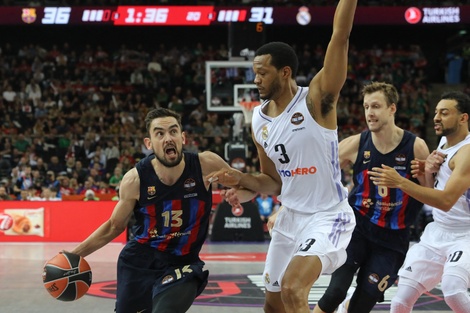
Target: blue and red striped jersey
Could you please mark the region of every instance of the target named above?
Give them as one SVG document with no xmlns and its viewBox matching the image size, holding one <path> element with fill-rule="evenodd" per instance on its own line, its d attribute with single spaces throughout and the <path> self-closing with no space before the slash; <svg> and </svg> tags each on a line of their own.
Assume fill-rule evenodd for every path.
<svg viewBox="0 0 470 313">
<path fill-rule="evenodd" d="M 212 194 L 211 189 L 207 190 L 204 183 L 198 154 L 184 153 L 185 168 L 181 176 L 176 183 L 171 186 L 163 184 L 158 177 L 151 163 L 155 155 L 153 154 L 141 160 L 136 166 L 140 179 L 140 198 L 134 210 L 136 222 L 132 229 L 135 240 L 142 244 L 148 245 L 161 252 L 176 256 L 192 256 L 197 257 L 207 236 L 212 202 Z"/>
</svg>

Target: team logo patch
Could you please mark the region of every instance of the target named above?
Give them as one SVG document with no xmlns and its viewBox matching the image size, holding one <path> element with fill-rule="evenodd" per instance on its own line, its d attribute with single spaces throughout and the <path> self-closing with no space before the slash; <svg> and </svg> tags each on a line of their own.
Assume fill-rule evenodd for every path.
<svg viewBox="0 0 470 313">
<path fill-rule="evenodd" d="M 169 275 L 165 276 L 162 280 L 162 285 L 165 284 L 172 282 L 174 279 L 175 278 L 171 275 Z"/>
<path fill-rule="evenodd" d="M 244 210 L 242 206 L 238 206 L 240 207 L 232 207 L 231 211 L 233 215 L 238 217 L 242 215 L 244 212 Z"/>
<path fill-rule="evenodd" d="M 363 157 L 365 158 L 363 159 L 370 159 L 371 154 L 370 151 L 364 151 Z"/>
<path fill-rule="evenodd" d="M 373 274 L 370 274 L 368 278 L 368 282 L 372 284 L 377 284 L 379 281 L 379 276 L 375 273 L 371 273 Z"/>
<path fill-rule="evenodd" d="M 188 191 L 192 191 L 196 186 L 196 182 L 193 178 L 189 178 L 185 180 L 184 184 L 184 188 Z"/>
<path fill-rule="evenodd" d="M 156 187 L 154 186 L 148 186 L 147 191 L 148 195 L 152 196 L 156 194 Z"/>
<path fill-rule="evenodd" d="M 266 273 L 264 277 L 264 280 L 266 284 L 270 284 L 270 277 L 268 273 Z"/>
<path fill-rule="evenodd" d="M 262 130 L 262 136 L 263 140 L 267 140 L 268 136 L 268 131 L 267 126 L 264 126 Z"/>
<path fill-rule="evenodd" d="M 36 10 L 35 8 L 23 8 L 22 11 L 22 21 L 28 24 L 34 23 L 35 22 L 37 17 Z"/>
<path fill-rule="evenodd" d="M 406 161 L 406 156 L 403 154 L 398 154 L 395 156 L 395 160 L 397 164 L 401 165 L 405 163 Z"/>
<path fill-rule="evenodd" d="M 299 125 L 304 121 L 304 117 L 302 113 L 298 112 L 297 112 L 293 114 L 291 118 L 291 123 L 295 125 Z"/>
</svg>

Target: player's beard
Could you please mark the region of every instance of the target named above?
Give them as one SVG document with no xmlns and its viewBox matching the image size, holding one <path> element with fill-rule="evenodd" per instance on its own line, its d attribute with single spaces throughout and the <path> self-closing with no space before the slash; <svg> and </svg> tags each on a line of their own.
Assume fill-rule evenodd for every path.
<svg viewBox="0 0 470 313">
<path fill-rule="evenodd" d="M 165 153 L 163 157 L 158 156 L 160 155 L 155 154 L 156 158 L 160 163 L 166 167 L 171 168 L 176 166 L 180 164 L 182 160 L 183 156 L 183 153 L 180 151 L 176 150 L 176 147 L 175 149 L 175 153 L 177 153 L 177 158 L 173 160 L 167 160 L 165 157 Z"/>
<path fill-rule="evenodd" d="M 447 127 L 446 129 L 443 124 L 439 124 L 441 125 L 441 129 L 440 134 L 438 134 L 436 135 L 443 136 L 448 136 L 452 134 L 457 132 L 458 130 L 458 124 L 456 124 L 452 127 Z"/>
<path fill-rule="evenodd" d="M 264 95 L 263 99 L 270 100 L 279 96 L 281 92 L 281 86 L 279 82 L 279 80 L 274 80 L 271 85 L 268 92 Z"/>
</svg>

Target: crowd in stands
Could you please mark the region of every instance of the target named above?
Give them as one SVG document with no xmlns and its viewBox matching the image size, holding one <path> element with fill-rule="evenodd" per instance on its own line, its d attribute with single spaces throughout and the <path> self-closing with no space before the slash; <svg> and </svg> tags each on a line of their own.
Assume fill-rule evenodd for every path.
<svg viewBox="0 0 470 313">
<path fill-rule="evenodd" d="M 45 46 L 30 44 L 16 47 L 8 43 L 0 43 L 0 186 L 10 198 L 22 200 L 53 198 L 59 199 L 66 195 L 84 195 L 91 189 L 96 197 L 101 194 L 116 194 L 122 177 L 140 159 L 150 153 L 142 143 L 146 133 L 143 123 L 146 113 L 154 107 L 167 107 L 183 114 L 183 121 L 188 139 L 185 149 L 194 152 L 211 150 L 224 157 L 225 145 L 232 135 L 232 113 L 206 112 L 205 85 L 205 62 L 211 60 L 228 60 L 226 44 L 204 45 L 200 43 L 183 47 L 168 47 L 163 43 L 155 50 L 150 51 L 140 46 L 131 49 L 125 45 L 115 49 L 103 45 L 74 47 L 65 42 Z M 371 81 L 384 81 L 393 83 L 401 94 L 396 124 L 425 138 L 425 122 L 429 113 L 429 82 L 426 75 L 428 63 L 425 55 L 417 45 L 403 46 L 384 45 L 358 48 L 351 44 L 349 55 L 349 73 L 339 101 L 338 114 L 340 140 L 365 128 L 360 91 L 364 83 Z M 300 68 L 297 78 L 299 85 L 307 85 L 322 65 L 325 50 L 324 46 L 294 45 L 300 59 Z M 250 146 L 247 171 L 257 171 L 257 158 L 254 147 Z M 245 140 L 249 145 L 252 141 L 248 129 Z"/>
</svg>

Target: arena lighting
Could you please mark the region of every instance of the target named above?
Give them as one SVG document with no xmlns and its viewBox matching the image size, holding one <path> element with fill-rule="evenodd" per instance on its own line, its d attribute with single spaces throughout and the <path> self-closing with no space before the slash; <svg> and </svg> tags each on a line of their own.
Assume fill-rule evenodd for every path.
<svg viewBox="0 0 470 313">
<path fill-rule="evenodd" d="M 123 6 L 89 7 L 83 6 L 55 7 L 51 6 L 41 7 L 5 7 L 0 7 L 0 25 L 22 25 L 26 26 L 57 25 L 132 26 L 200 26 L 226 25 L 230 23 L 262 23 L 266 25 L 280 26 L 289 25 L 303 27 L 319 25 L 331 25 L 335 9 L 334 7 L 322 7 L 306 6 L 292 7 L 270 6 L 245 7 L 191 6 Z M 361 7 L 356 9 L 355 25 L 405 25 L 414 26 L 440 24 L 470 24 L 470 4 L 461 6 L 445 7 Z"/>
</svg>

